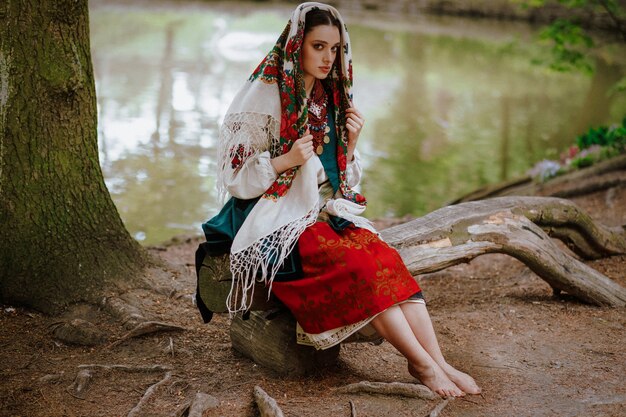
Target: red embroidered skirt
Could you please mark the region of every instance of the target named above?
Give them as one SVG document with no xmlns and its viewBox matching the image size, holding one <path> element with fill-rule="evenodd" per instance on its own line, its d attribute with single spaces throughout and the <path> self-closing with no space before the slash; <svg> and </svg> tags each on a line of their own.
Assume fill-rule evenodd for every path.
<svg viewBox="0 0 626 417">
<path fill-rule="evenodd" d="M 298 241 L 299 251 L 304 277 L 293 281 L 273 282 L 272 291 L 291 311 L 305 332 L 315 334 L 358 322 L 381 312 L 399 302 L 404 301 L 420 291 L 420 287 L 410 274 L 396 250 L 390 247 L 370 231 L 350 226 L 338 233 L 325 222 L 318 222 L 304 230 Z"/>
</svg>

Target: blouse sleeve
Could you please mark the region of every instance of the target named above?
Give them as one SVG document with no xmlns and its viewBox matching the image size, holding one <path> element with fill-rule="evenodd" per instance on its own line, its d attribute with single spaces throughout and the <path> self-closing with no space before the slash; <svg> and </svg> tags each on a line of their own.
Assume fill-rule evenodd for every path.
<svg viewBox="0 0 626 417">
<path fill-rule="evenodd" d="M 362 169 L 361 164 L 360 155 L 356 149 L 355 149 L 353 154 L 354 156 L 353 160 L 348 163 L 346 169 L 346 176 L 347 182 L 349 187 L 356 187 L 360 182 L 362 174 Z"/>
<path fill-rule="evenodd" d="M 269 150 L 249 158 L 237 169 L 229 169 L 225 176 L 224 180 L 227 191 L 233 196 L 240 199 L 250 199 L 258 197 L 264 193 L 272 184 L 277 179 L 278 175 L 270 161 L 270 155 Z"/>
</svg>

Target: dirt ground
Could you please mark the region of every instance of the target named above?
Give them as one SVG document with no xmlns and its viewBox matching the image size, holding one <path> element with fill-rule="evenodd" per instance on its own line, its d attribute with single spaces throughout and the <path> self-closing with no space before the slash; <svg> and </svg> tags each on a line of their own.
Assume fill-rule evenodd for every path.
<svg viewBox="0 0 626 417">
<path fill-rule="evenodd" d="M 141 416 L 176 416 L 199 391 L 215 396 L 221 404 L 203 416 L 259 416 L 253 401 L 253 387 L 259 385 L 276 400 L 286 416 L 351 416 L 350 401 L 354 403 L 357 416 L 425 416 L 438 402 L 392 396 L 335 393 L 334 388 L 362 380 L 415 382 L 406 371 L 405 360 L 388 344 L 343 344 L 337 365 L 305 377 L 278 376 L 236 353 L 229 345 L 229 316 L 220 313 L 208 324 L 203 324 L 191 300 L 195 287 L 193 255 L 200 238 L 184 238 L 150 251 L 175 265 L 168 277 L 177 291 L 140 291 L 145 309 L 152 318 L 185 326 L 185 331 L 163 332 L 130 339 L 112 347 L 107 344 L 90 347 L 61 344 L 51 333 L 57 323 L 75 315 L 86 318 L 108 332 L 110 342 L 118 339 L 125 333 L 120 324 L 100 310 L 87 306 L 77 306 L 64 317 L 48 317 L 34 311 L 6 305 L 0 306 L 0 416 L 126 416 L 150 386 L 163 379 L 165 372 L 133 373 L 120 370 L 95 369 L 83 399 L 75 397 L 70 389 L 81 364 L 165 365 L 172 368 L 171 378 L 157 388 Z M 485 394 L 454 400 L 443 411 L 441 416 L 626 416 L 626 366 L 625 333 L 626 317 L 624 309 L 598 308 L 570 298 L 554 298 L 549 286 L 518 261 L 503 255 L 485 255 L 469 263 L 425 276 L 419 276 L 444 354 L 449 362 L 474 376 Z M 612 226 L 626 225 L 626 189 L 623 185 L 573 200 L 602 222 Z M 622 285 L 626 285 L 626 256 L 617 256 L 588 263 Z"/>
</svg>

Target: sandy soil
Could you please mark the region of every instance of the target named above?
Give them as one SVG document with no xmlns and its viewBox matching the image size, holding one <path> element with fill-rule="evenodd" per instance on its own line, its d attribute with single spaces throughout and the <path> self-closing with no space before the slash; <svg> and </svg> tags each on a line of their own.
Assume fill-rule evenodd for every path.
<svg viewBox="0 0 626 417">
<path fill-rule="evenodd" d="M 173 416 L 200 391 L 211 394 L 220 401 L 219 407 L 206 412 L 205 416 L 258 416 L 252 397 L 253 387 L 258 384 L 276 399 L 286 416 L 351 416 L 349 401 L 353 401 L 359 416 L 425 416 L 438 402 L 392 396 L 335 393 L 333 389 L 359 380 L 415 382 L 406 371 L 405 360 L 388 344 L 344 344 L 337 365 L 306 377 L 279 377 L 233 351 L 230 346 L 227 315 L 218 314 L 210 324 L 203 324 L 191 300 L 195 287 L 193 256 L 199 238 L 186 238 L 150 251 L 171 263 L 183 266 L 168 277 L 180 290 L 171 293 L 142 291 L 144 307 L 153 318 L 182 325 L 187 331 L 165 332 L 134 338 L 114 346 L 87 347 L 62 344 L 51 335 L 56 322 L 75 316 L 86 318 L 107 331 L 111 342 L 125 334 L 119 324 L 100 310 L 80 305 L 60 318 L 6 305 L 0 307 L 0 416 L 125 416 L 139 401 L 149 387 L 163 378 L 165 372 L 133 373 L 117 370 L 96 370 L 82 400 L 73 396 L 69 389 L 81 364 L 167 365 L 173 369 L 171 378 L 156 390 L 143 416 Z M 593 307 L 570 298 L 554 298 L 549 286 L 516 260 L 502 255 L 486 255 L 469 263 L 419 278 L 445 355 L 451 363 L 475 376 L 485 394 L 452 401 L 444 410 L 441 416 L 626 416 L 626 352 L 624 348 L 626 317 L 623 309 Z M 597 219 L 614 226 L 626 224 L 626 187 L 620 187 L 574 200 Z M 626 286 L 626 256 L 615 256 L 588 264 Z"/>
</svg>

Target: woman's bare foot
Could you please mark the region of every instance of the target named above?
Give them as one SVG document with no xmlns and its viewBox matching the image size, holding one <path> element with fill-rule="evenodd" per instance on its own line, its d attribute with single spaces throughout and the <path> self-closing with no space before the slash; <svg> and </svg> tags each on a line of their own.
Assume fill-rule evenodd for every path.
<svg viewBox="0 0 626 417">
<path fill-rule="evenodd" d="M 408 362 L 408 370 L 410 374 L 433 391 L 444 398 L 453 397 L 460 397 L 466 394 L 450 380 L 437 364 L 433 367 L 428 367 L 423 370 L 419 370 L 412 364 Z"/>
<path fill-rule="evenodd" d="M 446 363 L 442 368 L 450 380 L 456 384 L 463 391 L 468 394 L 472 394 L 476 395 L 481 393 L 481 388 L 478 386 L 473 378 L 467 374 L 458 370 L 450 365 Z"/>
</svg>

